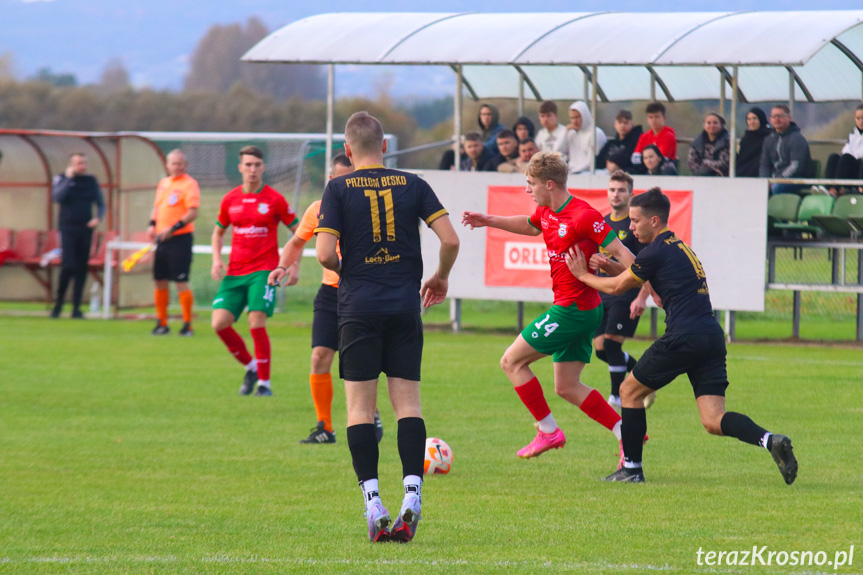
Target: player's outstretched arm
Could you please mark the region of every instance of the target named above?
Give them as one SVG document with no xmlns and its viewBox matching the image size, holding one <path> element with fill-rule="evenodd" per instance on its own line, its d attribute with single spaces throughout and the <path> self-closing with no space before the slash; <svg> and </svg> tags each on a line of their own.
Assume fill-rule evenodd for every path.
<svg viewBox="0 0 863 575">
<path fill-rule="evenodd" d="M 297 283 L 299 277 L 298 273 L 300 257 L 303 249 L 307 242 L 303 240 L 294 234 L 286 243 L 283 249 L 279 260 L 278 267 L 269 274 L 267 283 L 272 286 L 280 284 L 285 275 L 290 277 L 286 285 L 293 285 Z"/>
<path fill-rule="evenodd" d="M 420 292 L 424 307 L 429 307 L 441 303 L 445 300 L 448 289 L 448 276 L 455 262 L 459 249 L 460 241 L 448 216 L 442 216 L 433 221 L 430 226 L 432 230 L 438 237 L 441 243 L 438 268 L 435 272 L 423 285 Z"/>
<path fill-rule="evenodd" d="M 218 225 L 216 225 L 211 238 L 212 258 L 211 277 L 216 281 L 220 281 L 222 276 L 227 270 L 221 258 L 221 252 L 223 245 L 223 241 L 225 229 Z"/>
<path fill-rule="evenodd" d="M 535 236 L 540 234 L 540 231 L 529 223 L 528 217 L 524 216 L 499 216 L 463 211 L 462 221 L 463 225 L 468 226 L 472 229 L 479 227 L 491 227 L 514 233 L 521 235 Z"/>
<path fill-rule="evenodd" d="M 599 277 L 590 272 L 588 264 L 583 252 L 576 246 L 574 246 L 568 250 L 566 257 L 566 263 L 572 274 L 580 281 L 588 286 L 608 294 L 617 295 L 624 293 L 629 290 L 636 287 L 640 287 L 643 284 L 627 271 L 613 277 Z"/>
<path fill-rule="evenodd" d="M 610 275 L 619 275 L 621 271 L 629 268 L 635 260 L 635 257 L 632 253 L 616 236 L 613 241 L 607 246 L 605 248 L 615 259 L 622 269 L 617 271 L 617 273 L 610 273 Z"/>
</svg>

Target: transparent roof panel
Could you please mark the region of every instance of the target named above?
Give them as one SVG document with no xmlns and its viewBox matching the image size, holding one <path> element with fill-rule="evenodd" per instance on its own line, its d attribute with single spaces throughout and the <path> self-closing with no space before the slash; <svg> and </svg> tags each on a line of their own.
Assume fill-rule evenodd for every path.
<svg viewBox="0 0 863 575">
<path fill-rule="evenodd" d="M 520 66 L 532 69 L 530 76 L 542 98 L 584 98 L 584 76 L 578 66 L 600 66 L 599 87 L 610 101 L 649 98 L 650 82 L 644 66 L 659 66 L 673 98 L 680 100 L 718 97 L 720 87 L 716 65 L 741 65 L 740 86 L 751 101 L 779 101 L 788 99 L 788 78 L 784 66 L 795 66 L 814 100 L 858 99 L 863 82 L 856 64 L 863 59 L 863 11 L 821 11 L 758 12 L 504 13 L 491 14 L 419 13 L 357 13 L 323 14 L 299 20 L 269 35 L 245 55 L 244 60 L 344 64 L 410 64 Z M 464 75 L 479 97 L 518 97 L 517 72 L 497 70 L 481 71 L 472 68 Z M 830 43 L 837 38 L 850 52 L 845 54 Z M 797 89 L 795 98 L 805 98 L 804 91 Z"/>
<path fill-rule="evenodd" d="M 521 78 L 517 69 L 511 66 L 473 66 L 465 65 L 463 69 L 463 79 L 469 85 L 478 98 L 510 98 L 512 93 L 518 94 L 518 85 Z M 525 86 L 525 98 L 532 98 L 533 94 L 527 86 Z"/>
<path fill-rule="evenodd" d="M 794 68 L 815 101 L 842 100 L 861 99 L 863 86 L 863 77 L 859 68 L 844 55 L 839 49 L 832 45 L 828 45 L 820 51 L 804 66 Z"/>
<path fill-rule="evenodd" d="M 647 67 L 601 66 L 597 70 L 597 77 L 599 85 L 608 101 L 646 100 L 650 99 L 651 75 Z M 657 97 L 664 99 L 661 93 L 657 92 Z"/>
<path fill-rule="evenodd" d="M 511 62 L 538 38 L 552 31 L 563 23 L 589 15 L 582 13 L 556 13 L 494 14 L 485 13 L 481 14 L 467 14 L 442 20 L 417 32 L 403 41 L 384 59 L 388 62 L 411 63 L 472 63 L 495 64 Z M 435 50 L 429 50 L 429 45 L 435 45 Z"/>
<path fill-rule="evenodd" d="M 556 100 L 581 99 L 585 98 L 585 76 L 580 68 L 571 66 L 562 67 L 554 66 L 525 66 L 523 69 L 539 92 L 540 97 L 544 100 Z"/>
<path fill-rule="evenodd" d="M 721 78 L 719 70 L 715 67 L 690 67 L 654 66 L 654 71 L 667 87 L 672 98 L 677 101 L 693 100 L 716 99 L 721 93 Z M 730 89 L 726 92 L 730 95 Z M 659 88 L 656 93 L 659 95 Z"/>
<path fill-rule="evenodd" d="M 539 40 L 517 60 L 521 63 L 557 63 L 638 64 L 649 63 L 664 50 L 667 44 L 703 21 L 717 17 L 716 13 L 676 13 L 674 18 L 662 13 L 605 13 L 583 18 L 563 26 Z"/>
</svg>

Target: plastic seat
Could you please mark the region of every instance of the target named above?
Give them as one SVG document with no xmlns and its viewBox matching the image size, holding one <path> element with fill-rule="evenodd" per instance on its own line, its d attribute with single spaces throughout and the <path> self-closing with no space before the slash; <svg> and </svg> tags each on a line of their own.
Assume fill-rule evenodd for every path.
<svg viewBox="0 0 863 575">
<path fill-rule="evenodd" d="M 785 233 L 801 237 L 805 234 L 816 235 L 820 232 L 821 228 L 817 226 L 808 225 L 814 215 L 827 215 L 831 213 L 834 201 L 831 196 L 821 195 L 810 195 L 803 198 L 800 204 L 797 216 L 794 223 L 778 223 L 774 225 L 775 229 L 780 230 Z"/>
<path fill-rule="evenodd" d="M 857 237 L 860 231 L 850 218 L 863 218 L 863 196 L 853 195 L 844 195 L 837 199 L 835 203 L 831 214 L 827 215 L 814 214 L 811 220 L 821 227 L 829 235 L 835 237 Z"/>
<path fill-rule="evenodd" d="M 781 232 L 775 228 L 775 224 L 780 223 L 788 223 L 795 220 L 797 216 L 801 198 L 794 194 L 778 194 L 770 197 L 767 210 L 768 216 L 768 236 L 773 236 L 777 235 Z"/>
<path fill-rule="evenodd" d="M 41 255 L 41 249 L 43 233 L 39 230 L 33 229 L 24 229 L 15 231 L 12 249 L 15 255 L 14 261 L 31 262 L 39 263 Z"/>
<path fill-rule="evenodd" d="M 2 265 L 4 261 L 13 259 L 15 255 L 12 249 L 13 245 L 13 233 L 11 229 L 7 228 L 0 228 L 0 265 Z"/>
<path fill-rule="evenodd" d="M 106 232 L 97 232 L 94 236 L 91 248 L 90 258 L 88 264 L 91 267 L 100 268 L 104 266 L 107 247 L 108 243 L 116 239 L 118 233 L 114 231 L 108 231 Z M 116 262 L 116 251 L 114 257 Z"/>
</svg>

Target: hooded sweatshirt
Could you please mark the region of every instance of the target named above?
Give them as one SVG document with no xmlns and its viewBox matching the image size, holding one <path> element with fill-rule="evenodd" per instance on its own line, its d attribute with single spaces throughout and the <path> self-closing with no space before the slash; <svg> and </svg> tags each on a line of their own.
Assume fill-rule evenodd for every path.
<svg viewBox="0 0 863 575">
<path fill-rule="evenodd" d="M 587 104 L 582 101 L 576 101 L 570 106 L 570 110 L 575 110 L 579 112 L 582 118 L 582 125 L 580 130 L 566 129 L 566 143 L 563 153 L 567 155 L 568 159 L 569 173 L 574 174 L 589 171 L 592 161 L 590 148 L 592 133 L 595 133 L 595 139 L 594 156 L 598 155 L 607 142 L 606 134 L 599 128 L 594 126 L 593 119 Z"/>
<path fill-rule="evenodd" d="M 791 122 L 788 129 L 781 134 L 775 130 L 765 139 L 760 163 L 759 172 L 759 177 L 785 178 L 807 177 L 811 160 L 809 145 L 796 123 Z"/>
<path fill-rule="evenodd" d="M 688 156 L 688 165 L 692 175 L 704 175 L 708 174 L 713 176 L 720 175 L 729 176 L 730 152 L 730 136 L 726 129 L 722 128 L 711 143 L 708 133 L 704 131 L 692 142 Z M 715 173 L 718 169 L 720 174 Z"/>
<path fill-rule="evenodd" d="M 492 112 L 491 128 L 485 128 L 478 112 L 477 120 L 480 131 L 484 139 L 484 147 L 494 156 L 499 155 L 499 151 L 497 146 L 496 139 L 497 135 L 507 127 L 499 122 L 500 114 L 496 106 L 489 104 L 481 104 L 480 111 L 486 107 Z"/>
<path fill-rule="evenodd" d="M 848 142 L 843 147 L 841 153 L 851 155 L 857 159 L 863 158 L 863 133 L 855 126 L 854 130 L 849 135 Z"/>
<path fill-rule="evenodd" d="M 513 126 L 512 131 L 517 134 L 516 126 L 523 125 L 527 128 L 530 138 L 535 138 L 536 132 L 535 126 L 531 120 L 527 116 L 523 116 L 518 118 L 516 122 Z"/>
<path fill-rule="evenodd" d="M 764 111 L 757 107 L 752 107 L 748 113 L 752 113 L 758 117 L 761 126 L 756 130 L 747 130 L 741 139 L 739 149 L 737 156 L 736 171 L 736 177 L 759 177 L 759 168 L 764 140 L 772 131 Z"/>
</svg>

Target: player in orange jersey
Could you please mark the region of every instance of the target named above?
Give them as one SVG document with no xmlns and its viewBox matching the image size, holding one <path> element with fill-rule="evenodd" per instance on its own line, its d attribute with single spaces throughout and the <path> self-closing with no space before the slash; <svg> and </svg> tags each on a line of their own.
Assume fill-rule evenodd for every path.
<svg viewBox="0 0 863 575">
<path fill-rule="evenodd" d="M 198 183 L 186 173 L 188 163 L 182 151 L 176 148 L 167 155 L 166 166 L 169 176 L 159 182 L 148 229 L 150 239 L 158 242 L 153 266 L 154 298 L 158 322 L 151 335 L 166 335 L 171 332 L 168 323 L 169 281 L 173 281 L 180 301 L 184 324 L 178 335 L 185 336 L 194 335 L 191 325 L 192 317 L 193 295 L 188 283 L 192 254 L 194 221 L 198 214 L 200 192 Z"/>
</svg>

